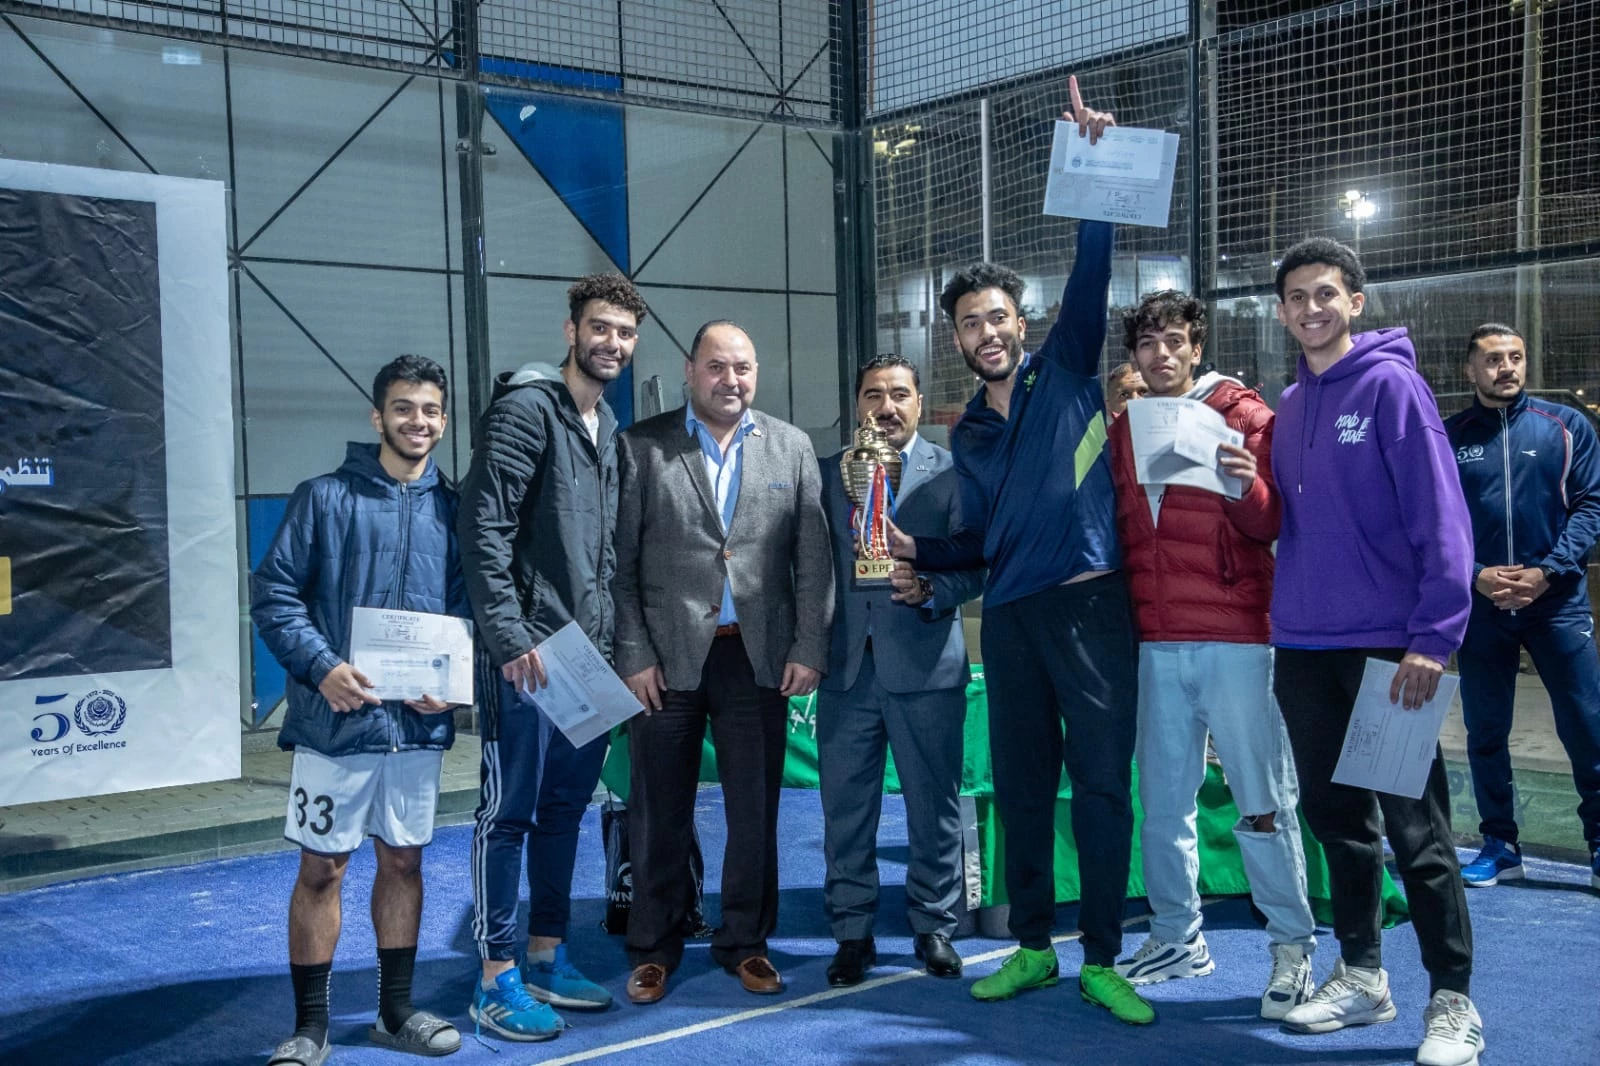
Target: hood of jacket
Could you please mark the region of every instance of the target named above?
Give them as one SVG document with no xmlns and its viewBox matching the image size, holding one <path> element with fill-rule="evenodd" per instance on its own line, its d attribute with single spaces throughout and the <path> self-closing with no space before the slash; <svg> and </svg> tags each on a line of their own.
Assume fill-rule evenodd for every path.
<svg viewBox="0 0 1600 1066">
<path fill-rule="evenodd" d="M 364 442 L 347 442 L 346 457 L 339 469 L 339 473 L 354 480 L 371 483 L 388 491 L 396 490 L 400 483 L 382 466 L 379 457 L 381 445 Z M 423 474 L 410 484 L 413 490 L 419 492 L 430 491 L 439 485 L 441 477 L 437 466 L 431 456 L 427 459 Z"/>
<path fill-rule="evenodd" d="M 1182 398 L 1205 402 L 1214 393 L 1219 391 L 1224 385 L 1230 385 L 1245 388 L 1242 382 L 1234 378 L 1215 371 L 1209 371 L 1196 380 L 1191 389 L 1183 394 Z"/>
<path fill-rule="evenodd" d="M 1297 383 L 1303 386 L 1318 382 L 1324 385 L 1359 377 L 1383 362 L 1398 362 L 1410 369 L 1416 369 L 1416 353 L 1405 327 L 1393 327 L 1352 335 L 1352 347 L 1349 352 L 1320 375 L 1313 374 L 1303 352 L 1297 364 Z"/>
<path fill-rule="evenodd" d="M 559 367 L 544 362 L 527 362 L 514 371 L 504 372 L 497 376 L 491 398 L 491 403 L 520 389 L 532 389 L 544 393 L 555 405 L 559 411 L 576 425 L 582 426 L 582 416 Z M 601 421 L 601 439 L 605 440 L 610 434 L 610 428 L 616 426 L 616 418 L 603 394 L 595 406 Z"/>
<path fill-rule="evenodd" d="M 508 386 L 519 385 L 541 380 L 562 380 L 560 365 L 539 361 L 530 361 L 523 364 L 514 371 L 504 373 L 497 378 L 497 388 L 496 395 L 499 395 L 498 386 L 502 383 Z"/>
</svg>

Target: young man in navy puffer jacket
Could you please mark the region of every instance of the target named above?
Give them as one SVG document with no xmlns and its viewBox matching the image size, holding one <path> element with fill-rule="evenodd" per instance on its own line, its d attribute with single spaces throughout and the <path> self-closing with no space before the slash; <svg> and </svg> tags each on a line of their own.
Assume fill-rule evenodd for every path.
<svg viewBox="0 0 1600 1066">
<path fill-rule="evenodd" d="M 296 1032 L 276 1049 L 268 1064 L 318 1066 L 328 1058 L 329 978 L 340 926 L 340 890 L 350 856 L 370 834 L 378 859 L 371 903 L 379 954 L 379 1013 L 368 1035 L 377 1044 L 427 1055 L 446 1054 L 459 1048 L 460 1035 L 448 1022 L 411 1006 L 410 993 L 422 904 L 421 848 L 431 841 L 443 752 L 454 740 L 453 718 L 440 693 L 402 702 L 381 700 L 349 660 L 352 609 L 359 606 L 470 617 L 455 533 L 456 497 L 429 456 L 446 426 L 447 379 L 440 365 L 424 357 L 405 355 L 382 367 L 373 383 L 371 419 L 381 443 L 350 443 L 341 468 L 298 485 L 280 526 L 251 580 L 252 617 L 267 647 L 289 673 L 287 711 L 278 744 L 294 753 L 285 836 L 302 847 L 299 874 L 289 907 L 289 956 L 296 1003 Z"/>
</svg>

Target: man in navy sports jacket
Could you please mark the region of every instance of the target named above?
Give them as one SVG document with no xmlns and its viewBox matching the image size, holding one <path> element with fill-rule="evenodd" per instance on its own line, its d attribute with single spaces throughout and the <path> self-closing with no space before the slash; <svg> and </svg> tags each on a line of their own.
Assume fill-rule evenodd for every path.
<svg viewBox="0 0 1600 1066">
<path fill-rule="evenodd" d="M 1523 337 L 1510 326 L 1490 323 L 1477 327 L 1469 340 L 1465 374 L 1476 390 L 1473 406 L 1445 422 L 1470 512 L 1475 543 L 1474 590 L 1469 627 L 1458 657 L 1470 766 L 1485 845 L 1476 860 L 1462 869 L 1466 884 L 1483 887 L 1523 876 L 1508 748 L 1520 651 L 1525 647 L 1549 692 L 1557 730 L 1571 760 L 1595 887 L 1600 889 L 1600 660 L 1585 577 L 1589 554 L 1600 532 L 1600 440 L 1580 410 L 1530 397 L 1523 391 L 1526 355 Z"/>
<path fill-rule="evenodd" d="M 1131 769 L 1136 727 L 1137 646 L 1116 535 L 1114 486 L 1105 444 L 1107 419 L 1098 370 L 1106 331 L 1113 239 L 1111 223 L 1081 222 L 1075 256 L 1056 322 L 1036 351 L 1025 353 L 1024 282 L 1013 270 L 982 262 L 955 273 L 940 295 L 957 347 L 982 384 L 951 433 L 953 460 L 961 480 L 961 528 L 947 537 L 891 535 L 891 552 L 927 572 L 987 567 L 981 639 L 990 707 L 989 729 L 996 804 L 1006 831 L 1004 876 L 1010 905 L 1009 929 L 1020 945 L 998 972 L 974 982 L 971 995 L 986 1002 L 1057 984 L 1060 968 L 1053 943 L 1055 807 L 1063 765 L 1072 784 L 1071 825 L 1078 847 L 1084 963 L 1078 978 L 1083 997 L 1132 1025 L 1154 1022 L 1154 1010 L 1117 971 L 1132 841 Z M 1069 117 L 1092 143 L 1115 123 L 1111 114 L 1086 108 L 1073 77 Z"/>
</svg>

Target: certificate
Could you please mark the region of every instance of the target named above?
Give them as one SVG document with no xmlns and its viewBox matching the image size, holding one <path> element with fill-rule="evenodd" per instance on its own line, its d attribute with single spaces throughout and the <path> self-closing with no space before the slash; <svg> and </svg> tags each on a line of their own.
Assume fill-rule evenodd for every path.
<svg viewBox="0 0 1600 1066">
<path fill-rule="evenodd" d="M 522 690 L 521 697 L 531 702 L 562 732 L 575 747 L 581 747 L 644 709 L 576 622 L 570 622 L 537 646 L 549 683 L 536 690 Z"/>
<path fill-rule="evenodd" d="M 1168 222 L 1180 137 L 1160 130 L 1110 127 L 1093 146 L 1087 137 L 1079 134 L 1075 123 L 1058 121 L 1055 127 L 1043 214 L 1163 228 Z"/>
<path fill-rule="evenodd" d="M 1220 455 L 1219 446 L 1223 444 L 1242 446 L 1244 438 L 1242 434 L 1228 426 L 1221 414 L 1202 402 L 1190 400 L 1178 407 L 1178 415 L 1172 447 L 1174 453 L 1197 464 L 1211 466 L 1217 463 Z"/>
<path fill-rule="evenodd" d="M 1143 485 L 1183 485 L 1238 499 L 1244 494 L 1241 481 L 1223 472 L 1218 444 L 1243 445 L 1243 435 L 1229 427 L 1219 412 L 1198 400 L 1163 397 L 1147 397 L 1129 403 L 1124 416 L 1128 419 L 1137 481 Z"/>
<path fill-rule="evenodd" d="M 1442 674 L 1434 697 L 1414 711 L 1390 701 L 1389 691 L 1398 668 L 1396 663 L 1368 658 L 1346 735 L 1344 746 L 1332 776 L 1333 782 L 1417 799 L 1422 796 L 1437 748 L 1444 717 L 1459 687 L 1459 675 Z"/>
<path fill-rule="evenodd" d="M 360 607 L 353 609 L 350 664 L 372 682 L 374 694 L 384 700 L 414 700 L 426 695 L 450 704 L 473 704 L 473 642 L 471 621 L 455 617 L 425 613 Z"/>
</svg>

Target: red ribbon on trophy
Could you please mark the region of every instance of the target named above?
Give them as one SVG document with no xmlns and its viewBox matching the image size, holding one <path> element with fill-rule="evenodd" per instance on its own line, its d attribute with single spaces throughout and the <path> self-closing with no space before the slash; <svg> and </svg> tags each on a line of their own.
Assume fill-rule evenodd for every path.
<svg viewBox="0 0 1600 1066">
<path fill-rule="evenodd" d="M 888 526 L 895 513 L 895 493 L 901 477 L 901 460 L 898 451 L 890 445 L 870 414 L 856 432 L 853 447 L 844 452 L 840 465 L 846 494 L 854 503 L 849 519 L 856 537 L 857 553 L 853 568 L 855 583 L 859 585 L 887 586 L 894 563 L 889 551 Z"/>
</svg>

